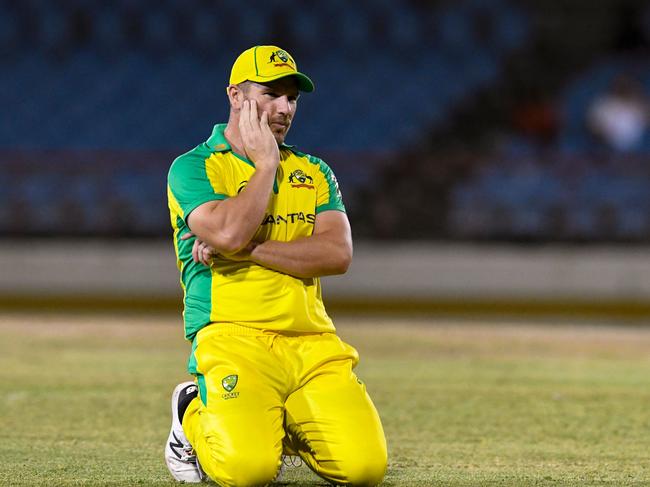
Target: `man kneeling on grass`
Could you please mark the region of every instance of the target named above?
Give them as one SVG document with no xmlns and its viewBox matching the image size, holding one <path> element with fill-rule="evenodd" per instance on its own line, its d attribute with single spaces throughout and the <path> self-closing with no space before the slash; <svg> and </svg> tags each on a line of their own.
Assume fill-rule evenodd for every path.
<svg viewBox="0 0 650 487">
<path fill-rule="evenodd" d="M 325 162 L 283 143 L 295 115 L 300 92 L 312 92 L 314 83 L 298 70 L 290 54 L 276 46 L 257 46 L 243 52 L 234 63 L 227 92 L 231 112 L 227 124 L 216 125 L 209 139 L 175 160 L 169 172 L 168 194 L 176 253 L 183 287 L 185 335 L 193 344 L 188 368 L 197 380 L 177 385 L 172 397 L 172 429 L 164 452 L 171 475 L 179 481 L 200 482 L 204 474 L 222 486 L 266 485 L 276 477 L 284 455 L 299 455 L 314 472 L 334 484 L 372 486 L 382 481 L 387 463 L 386 443 L 380 419 L 363 383 L 352 373 L 359 360 L 356 350 L 338 338 L 323 305 L 319 276 L 345 273 L 352 259 L 351 232 L 336 178 Z"/>
</svg>

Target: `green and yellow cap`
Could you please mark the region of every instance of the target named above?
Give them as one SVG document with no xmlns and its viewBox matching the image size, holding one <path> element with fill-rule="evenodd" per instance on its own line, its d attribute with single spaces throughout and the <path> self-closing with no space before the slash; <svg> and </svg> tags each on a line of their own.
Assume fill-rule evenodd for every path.
<svg viewBox="0 0 650 487">
<path fill-rule="evenodd" d="M 240 54 L 233 65 L 229 82 L 233 85 L 241 83 L 245 81 L 251 81 L 261 83 L 265 83 L 289 76 L 295 76 L 298 83 L 299 90 L 305 92 L 310 92 L 314 91 L 314 85 L 310 78 L 297 70 L 297 66 L 291 55 L 286 51 L 276 46 L 254 46 Z"/>
</svg>

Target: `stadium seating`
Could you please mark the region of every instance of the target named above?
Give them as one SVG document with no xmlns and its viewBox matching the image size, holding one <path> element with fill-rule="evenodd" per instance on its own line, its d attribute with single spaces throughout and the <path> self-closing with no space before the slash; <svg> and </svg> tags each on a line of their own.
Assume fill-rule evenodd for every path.
<svg viewBox="0 0 650 487">
<path fill-rule="evenodd" d="M 615 78 L 621 74 L 628 74 L 641 81 L 646 92 L 650 94 L 650 69 L 643 56 L 608 56 L 577 75 L 559 96 L 561 101 L 562 123 L 556 146 L 541 149 L 535 144 L 517 136 L 510 137 L 497 155 L 478 157 L 475 164 L 479 169 L 471 177 L 460 182 L 451 192 L 450 232 L 458 237 L 480 239 L 505 238 L 510 240 L 553 241 L 647 241 L 650 237 L 650 196 L 646 182 L 650 177 L 650 168 L 647 164 L 647 157 L 650 152 L 650 131 L 646 132 L 644 141 L 638 148 L 623 153 L 606 147 L 595 139 L 588 129 L 586 121 L 590 105 L 597 96 L 605 92 Z"/>
<path fill-rule="evenodd" d="M 233 57 L 246 46 L 275 39 L 295 51 L 303 69 L 312 75 L 323 94 L 305 103 L 304 123 L 297 125 L 292 137 L 300 146 L 330 149 L 363 150 L 370 148 L 392 150 L 400 148 L 399 138 L 387 136 L 387 130 L 395 120 L 395 106 L 410 107 L 399 115 L 407 127 L 422 126 L 420 122 L 440 120 L 452 102 L 460 100 L 497 75 L 499 62 L 523 41 L 521 19 L 514 11 L 496 7 L 489 10 L 495 22 L 503 17 L 508 23 L 494 26 L 490 44 L 484 44 L 472 33 L 472 9 L 482 14 L 489 2 L 467 2 L 429 12 L 406 1 L 369 3 L 324 2 L 314 4 L 314 11 L 298 10 L 293 2 L 252 1 L 248 7 L 257 13 L 252 15 L 228 5 L 211 6 L 197 1 L 194 14 L 182 1 L 166 1 L 149 10 L 134 2 L 119 1 L 112 5 L 91 7 L 81 2 L 58 5 L 46 1 L 28 0 L 13 10 L 4 5 L 0 18 L 7 28 L 2 30 L 6 42 L 20 40 L 17 46 L 20 56 L 4 59 L 1 77 L 5 92 L 4 106 L 29 128 L 35 106 L 39 107 L 39 118 L 50 120 L 76 110 L 65 126 L 42 135 L 41 145 L 70 149 L 82 147 L 146 148 L 156 146 L 183 148 L 202 138 L 208 120 L 218 120 L 224 117 L 222 92 Z M 328 131 L 309 129 L 308 119 L 317 117 L 331 127 L 363 122 L 369 129 L 360 137 L 328 137 Z M 16 130 L 11 137 L 3 130 L 0 147 L 8 148 L 32 143 L 30 130 Z M 88 127 L 107 116 L 111 130 L 88 139 Z M 87 22 L 84 33 L 75 31 L 74 21 L 80 10 Z M 36 46 L 19 35 L 26 23 L 35 34 Z M 146 132 L 140 143 L 132 140 L 132 125 Z M 195 117 L 198 106 L 213 106 L 208 116 Z M 282 18 L 280 12 L 297 10 L 294 22 Z M 328 17 L 337 27 L 335 33 L 322 21 Z M 169 111 L 186 111 L 186 117 L 171 116 Z M 117 123 L 122 115 L 128 115 L 129 124 Z M 429 31 L 431 21 L 438 33 Z M 190 130 L 184 129 L 191 118 Z"/>
<path fill-rule="evenodd" d="M 465 0 L 436 6 L 406 0 L 347 2 L 340 0 L 313 3 L 309 11 L 293 0 L 250 0 L 244 10 L 236 3 L 170 0 L 154 3 L 118 0 L 109 4 L 89 4 L 80 0 L 60 3 L 41 0 L 0 4 L 0 41 L 11 48 L 0 54 L 0 101 L 4 109 L 0 121 L 0 166 L 11 181 L 22 181 L 24 177 L 8 157 L 18 149 L 41 162 L 41 151 L 55 149 L 66 155 L 57 157 L 58 169 L 79 171 L 72 180 L 61 180 L 57 188 L 70 186 L 64 197 L 61 191 L 51 192 L 54 172 L 49 166 L 30 165 L 35 175 L 17 191 L 0 194 L 0 200 L 11 208 L 21 202 L 43 217 L 24 233 L 49 233 L 62 213 L 40 213 L 45 201 L 60 200 L 52 207 L 81 206 L 79 227 L 89 234 L 111 233 L 92 218 L 91 208 L 103 204 L 88 187 L 106 183 L 93 172 L 96 164 L 101 174 L 113 173 L 117 196 L 126 206 L 155 208 L 165 196 L 159 181 L 164 181 L 171 154 L 180 153 L 208 137 L 212 124 L 227 117 L 223 88 L 234 56 L 249 45 L 273 42 L 288 48 L 317 84 L 318 96 L 302 98 L 298 118 L 288 141 L 319 155 L 346 154 L 341 160 L 379 157 L 417 144 L 448 118 L 453 109 L 498 78 L 504 60 L 527 40 L 526 15 L 506 1 Z M 164 155 L 151 166 L 153 172 L 132 184 L 133 173 L 116 169 L 115 162 L 92 160 L 93 169 L 69 160 L 77 152 L 107 150 L 136 153 L 155 151 Z M 351 163 L 336 169 L 349 193 L 370 183 L 368 164 Z M 160 227 L 142 230 L 146 233 L 167 232 L 167 223 L 154 219 Z M 0 220 L 0 228 L 13 228 L 7 220 Z"/>
</svg>

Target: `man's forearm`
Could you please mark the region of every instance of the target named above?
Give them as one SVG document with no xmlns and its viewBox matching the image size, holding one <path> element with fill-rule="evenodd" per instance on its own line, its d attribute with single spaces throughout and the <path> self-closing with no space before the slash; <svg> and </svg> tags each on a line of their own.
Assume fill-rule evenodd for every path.
<svg viewBox="0 0 650 487">
<path fill-rule="evenodd" d="M 307 278 L 341 274 L 346 272 L 351 262 L 352 256 L 352 246 L 350 241 L 324 233 L 310 236 L 287 242 L 270 240 L 259 244 L 251 251 L 250 260 L 262 266 L 300 278 Z"/>
<path fill-rule="evenodd" d="M 196 208 L 188 217 L 187 221 L 191 231 L 203 242 L 220 252 L 228 254 L 236 253 L 248 245 L 261 223 L 269 201 L 280 158 L 278 144 L 268 122 L 269 113 L 265 110 L 259 118 L 256 100 L 243 99 L 238 116 L 237 128 L 227 127 L 224 135 L 228 138 L 228 130 L 233 140 L 239 139 L 240 151 L 253 162 L 256 169 L 245 187 L 238 195 L 220 202 L 209 202 Z"/>
<path fill-rule="evenodd" d="M 200 239 L 221 252 L 231 253 L 237 251 L 247 245 L 253 237 L 262 221 L 267 207 L 276 172 L 268 170 L 257 170 L 253 175 L 245 188 L 236 196 L 223 201 L 213 208 L 211 212 L 202 216 L 201 229 L 195 232 Z"/>
</svg>

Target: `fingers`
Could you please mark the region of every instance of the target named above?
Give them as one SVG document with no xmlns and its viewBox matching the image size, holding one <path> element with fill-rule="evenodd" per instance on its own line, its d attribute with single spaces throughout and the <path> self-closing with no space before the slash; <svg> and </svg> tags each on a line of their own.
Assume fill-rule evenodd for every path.
<svg viewBox="0 0 650 487">
<path fill-rule="evenodd" d="M 199 247 L 198 254 L 199 262 L 204 265 L 209 265 L 207 264 L 206 263 L 206 244 L 202 243 L 201 243 Z"/>
<path fill-rule="evenodd" d="M 273 134 L 269 125 L 268 120 L 268 112 L 264 111 L 262 114 L 260 121 L 260 132 L 264 134 L 266 137 L 273 138 Z"/>
<path fill-rule="evenodd" d="M 240 132 L 244 146 L 245 155 L 250 157 L 249 150 L 257 146 L 256 142 L 259 132 L 259 123 L 256 119 L 257 108 L 256 103 L 252 100 L 243 100 L 239 120 L 239 126 Z"/>
<path fill-rule="evenodd" d="M 214 249 L 210 246 L 197 238 L 193 243 L 192 252 L 192 258 L 195 263 L 200 263 L 208 267 L 211 266 L 214 255 Z M 195 235 L 191 231 L 181 236 L 181 240 L 187 240 Z"/>
<path fill-rule="evenodd" d="M 255 136 L 259 130 L 260 122 L 259 124 L 257 104 L 255 100 L 244 100 L 241 108 L 239 125 L 242 136 L 250 138 Z"/>
<path fill-rule="evenodd" d="M 206 266 L 209 267 L 211 266 L 212 256 L 212 250 L 209 246 L 204 246 L 200 255 L 201 259 L 201 263 Z"/>
<path fill-rule="evenodd" d="M 252 99 L 252 112 L 254 112 L 254 117 L 251 117 L 251 120 L 255 119 L 255 125 L 252 126 L 260 128 L 260 132 L 267 132 L 272 138 L 272 133 L 269 124 L 269 115 L 267 111 L 262 111 L 262 115 L 258 118 L 258 114 L 257 103 Z"/>
<path fill-rule="evenodd" d="M 263 129 L 269 128 L 270 131 L 270 128 L 268 122 L 268 112 L 264 111 L 263 112 L 260 119 L 260 127 Z"/>
<path fill-rule="evenodd" d="M 243 100 L 242 107 L 239 115 L 239 127 L 245 154 L 250 160 L 262 167 L 276 169 L 279 162 L 279 153 L 277 143 L 269 124 L 269 114 L 265 111 L 259 112 L 256 100 Z"/>
<path fill-rule="evenodd" d="M 250 100 L 250 121 L 252 129 L 259 128 L 259 124 L 258 113 L 257 104 L 255 100 Z"/>
<path fill-rule="evenodd" d="M 192 255 L 194 263 L 200 263 L 205 265 L 205 250 L 207 246 L 206 244 L 197 239 L 194 243 L 192 250 Z"/>
<path fill-rule="evenodd" d="M 192 258 L 195 263 L 200 263 L 208 267 L 211 266 L 214 255 L 214 249 L 207 244 L 197 239 L 194 243 L 192 250 Z"/>
<path fill-rule="evenodd" d="M 250 100 L 243 100 L 242 107 L 240 113 L 239 122 L 239 126 L 240 132 L 245 143 L 249 140 L 250 135 L 252 128 L 250 122 Z"/>
<path fill-rule="evenodd" d="M 196 263 L 200 262 L 199 261 L 199 250 L 201 243 L 198 239 L 196 239 L 193 245 L 192 249 L 192 253 L 193 261 Z"/>
</svg>

